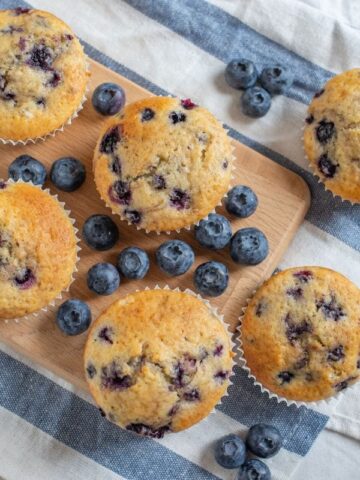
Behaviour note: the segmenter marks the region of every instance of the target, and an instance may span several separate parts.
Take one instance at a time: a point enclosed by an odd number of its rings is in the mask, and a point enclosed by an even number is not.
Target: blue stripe
[[[140,438],[115,426],[102,418],[96,408],[19,361],[0,351],[0,405],[21,417],[50,435],[109,469],[126,477],[136,478],[146,463],[152,463],[157,475],[148,477],[149,480],[175,478],[168,474],[174,471],[187,471],[187,479],[211,479],[216,477],[152,440]],[[243,424],[249,426],[261,421],[271,423],[277,426],[285,439],[284,446],[288,450],[302,456],[306,454],[328,420],[326,416],[306,408],[288,407],[273,400],[262,394],[240,367],[236,367],[236,371],[229,397],[225,397],[218,409]]]
[[[236,374],[233,379],[233,385],[229,389],[229,396],[224,398],[222,404],[216,408],[243,424],[249,427],[260,422],[268,423],[278,427],[284,439],[284,447],[288,450],[302,456],[306,455],[317,437],[328,421],[328,417],[305,407],[287,406],[283,403],[279,404],[275,399],[269,399],[267,395],[260,393],[259,387],[255,387],[252,381],[244,370],[237,366],[235,369]]]
[[[4,353],[0,351],[0,405],[19,416],[46,433],[101,465],[126,478],[132,479],[163,480],[173,480],[180,477],[190,480],[215,480],[219,478],[175,453],[153,440],[140,437],[117,427],[101,417],[97,408]]]
[[[226,63],[234,58],[245,57],[256,63],[259,68],[276,63],[287,65],[296,74],[296,80],[293,86],[286,95],[303,103],[308,103],[316,91],[320,90],[325,82],[334,74],[320,67],[289,50],[252,29],[237,18],[217,7],[203,0],[124,0],[130,5],[146,15],[179,34],[200,48]]]

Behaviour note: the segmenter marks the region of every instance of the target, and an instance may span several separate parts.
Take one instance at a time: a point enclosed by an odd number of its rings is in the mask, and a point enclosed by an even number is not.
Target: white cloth
[[[223,81],[224,60],[209,49],[217,47],[210,42],[201,44],[180,33],[121,1],[71,0],[32,0],[33,7],[51,11],[69,23],[80,38],[123,65],[167,91],[182,97],[191,97],[211,110],[228,125],[252,142],[264,146],[272,152],[276,161],[284,157],[306,171],[308,167],[303,157],[300,134],[307,105],[295,96],[277,98],[267,116],[254,122],[242,117],[237,106],[239,94],[227,88]],[[324,70],[335,73],[356,66],[360,49],[360,1],[349,0],[211,0],[211,4],[239,19],[254,30]],[[122,477],[94,460],[72,448],[5,408],[0,407],[0,475],[6,480],[77,480],[118,479]],[[348,392],[334,408],[330,421],[309,452],[303,459],[292,453],[282,453],[283,469],[279,460],[270,463],[275,479],[287,479],[294,468],[298,466],[291,478],[298,480],[302,479],[331,480],[359,478],[360,430],[360,405],[358,401],[360,390],[359,386]],[[280,268],[294,265],[315,264],[333,267],[346,275],[360,286],[360,241],[353,237],[360,222],[359,210],[348,213],[338,204],[328,204],[335,210],[322,221],[322,213],[314,210],[305,221],[280,264]],[[204,422],[189,434],[185,432],[166,441],[166,447],[221,478],[230,479],[234,475],[217,467],[210,456],[209,441],[237,428],[241,431],[243,427],[217,411],[209,429]],[[32,365],[44,375],[89,401],[91,400],[56,377]],[[148,469],[142,475],[128,474],[126,478],[147,479]],[[183,478],[183,472],[173,472],[173,478]],[[344,228],[352,231],[347,238]],[[146,8],[147,0],[142,0],[142,7]]]

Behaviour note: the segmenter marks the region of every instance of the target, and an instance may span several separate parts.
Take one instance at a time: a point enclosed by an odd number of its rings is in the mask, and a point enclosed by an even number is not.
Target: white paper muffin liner
[[[31,182],[25,182],[22,180],[15,181],[11,178],[3,182],[9,184],[29,184],[47,193],[51,197],[56,200],[59,205],[60,205],[73,226],[75,236],[76,244],[76,257],[74,267],[68,286],[62,291],[53,299],[45,306],[36,311],[17,318],[4,319],[0,319],[0,321],[6,324],[11,325],[11,323],[18,323],[21,321],[31,319],[32,317],[36,317],[42,312],[47,312],[49,307],[52,307],[59,303],[62,298],[63,298],[63,294],[68,292],[71,286],[75,279],[75,275],[78,270],[77,266],[80,259],[79,254],[81,250],[80,243],[80,239],[78,235],[79,230],[75,225],[75,219],[72,218],[70,210],[66,208],[65,202],[60,201],[57,194],[52,194],[48,188],[43,188],[39,185],[36,185]]]
[[[229,130],[225,128],[224,124],[220,120],[215,117],[216,119],[225,131],[230,141],[232,147],[231,164],[231,174],[228,187],[226,192],[212,210],[206,215],[202,218],[196,221],[183,226],[183,227],[171,230],[150,230],[144,227],[132,223],[124,216],[119,212],[113,209],[112,205],[105,199],[99,190],[96,181],[95,186],[98,193],[101,199],[105,204],[110,209],[112,213],[121,219],[121,221],[127,222],[128,226],[135,227],[139,231],[143,231],[147,234],[155,233],[156,235],[165,234],[169,235],[175,232],[179,234],[182,230],[190,231],[192,227],[199,225],[200,221],[208,218],[211,213],[216,213],[216,209],[222,206],[223,200],[227,198],[228,193],[232,187],[235,177],[234,173],[236,169],[235,163],[237,158],[234,153],[235,149],[234,141],[228,134]],[[156,95],[162,97],[177,98],[176,96],[170,95]],[[94,161],[93,163],[93,171],[94,169]]]
[[[319,184],[323,187],[326,192],[330,192],[334,199],[340,199],[342,203],[348,203],[352,205],[356,205],[360,204],[360,199],[358,202],[354,201],[344,198],[338,194],[334,193],[331,189],[327,187],[326,183],[320,177],[315,169],[313,162],[311,162],[306,153],[304,141],[304,132],[306,125],[304,123],[301,129],[302,132],[301,141],[303,152],[304,158],[308,165],[312,174],[316,179],[318,183]]]
[[[247,372],[248,378],[250,378],[255,386],[259,388],[262,393],[266,395],[271,399],[275,399],[279,403],[284,403],[289,407],[294,405],[298,408],[305,407],[318,410],[332,405],[334,401],[338,401],[345,395],[347,391],[355,386],[358,382],[356,382],[350,385],[345,389],[327,398],[316,401],[308,401],[310,402],[292,400],[278,395],[267,388],[263,384],[257,380],[256,376],[252,373],[250,368],[247,363],[242,346],[243,343],[241,338],[242,334],[241,328],[244,316],[251,300],[257,291],[259,289],[255,289],[252,293],[251,296],[246,299],[246,305],[242,309],[242,313],[239,317],[239,324],[236,330],[238,333],[235,340],[236,350],[236,358],[240,367]],[[276,272],[272,275],[276,275],[280,272]]]
[[[78,117],[81,110],[82,110],[87,99],[87,95],[89,91],[89,81],[88,79],[84,94],[81,100],[79,105],[69,118],[59,127],[44,135],[25,139],[26,140],[16,140],[1,138],[0,136],[0,142],[5,145],[19,146],[20,145],[25,146],[25,145],[38,143],[44,141],[50,137],[54,137],[59,132],[63,132],[67,126],[72,124],[73,120]],[[85,56],[86,68],[86,74],[90,74],[90,65],[87,56]]]

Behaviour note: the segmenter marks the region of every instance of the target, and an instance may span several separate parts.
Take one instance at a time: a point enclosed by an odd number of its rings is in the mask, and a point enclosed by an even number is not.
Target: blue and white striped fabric
[[[169,93],[192,98],[207,107],[227,124],[233,137],[304,177],[312,190],[312,205],[305,221],[279,267],[306,264],[324,265],[338,270],[360,285],[360,207],[334,200],[310,174],[302,153],[301,131],[307,103],[324,82],[335,73],[355,66],[356,56],[360,49],[358,2],[323,0],[135,0],[98,2],[94,0],[63,1],[33,0],[32,6],[53,12],[68,22],[83,40],[88,55],[157,94]],[[329,479],[356,478],[359,444],[349,439],[347,452],[341,451],[334,439],[339,435],[324,429],[331,413],[330,427],[345,435],[360,439],[360,411],[353,391],[322,411],[280,405],[261,394],[238,367],[230,394],[209,418],[187,431],[158,440],[141,439],[114,426],[102,418],[88,396],[2,346],[0,353],[0,476],[7,480],[95,480],[106,479],[157,480],[192,479],[196,480],[231,479],[235,474],[218,467],[212,457],[211,445],[218,437],[231,432],[245,432],[248,426],[262,420],[277,425],[285,437],[284,449],[268,463],[276,480],[308,478]],[[253,60],[260,66],[276,62],[289,65],[296,75],[296,81],[287,96],[276,98],[268,115],[255,121],[241,115],[238,106],[239,94],[226,86],[223,77],[224,63],[239,55]],[[12,0],[0,0],[0,8],[8,8],[25,4]],[[312,465],[306,460],[314,455],[309,451],[320,433]],[[346,452],[347,469],[336,465],[344,461]],[[301,474],[294,471],[303,458]]]

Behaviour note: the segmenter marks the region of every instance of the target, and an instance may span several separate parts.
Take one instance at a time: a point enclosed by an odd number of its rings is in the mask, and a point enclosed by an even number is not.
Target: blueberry
[[[107,154],[111,154],[115,153],[117,146],[121,139],[120,131],[120,127],[119,126],[115,126],[115,127],[110,128],[103,136],[101,140],[99,148],[100,152]]]
[[[318,162],[318,167],[321,173],[327,178],[333,178],[337,172],[337,167],[338,169],[339,165],[334,163],[333,162],[328,156],[325,152],[324,154],[323,154],[319,157]]]
[[[58,86],[58,85],[62,79],[61,74],[57,71],[56,70],[51,72],[51,75],[49,79],[46,84],[48,86],[50,86],[54,88]]]
[[[195,259],[194,253],[191,247],[186,243],[180,240],[170,240],[160,245],[156,252],[156,259],[160,269],[170,276],[176,276],[181,275],[188,271]]]
[[[91,312],[89,306],[84,302],[80,300],[76,299],[71,299],[64,302],[58,309],[56,317],[56,321],[58,326],[65,334],[70,335],[77,335],[85,332],[88,328],[91,322]]]
[[[14,12],[16,16],[29,13],[31,10],[30,8],[26,8],[18,7],[14,9]]]
[[[54,185],[61,190],[68,192],[72,192],[79,188],[85,180],[86,175],[86,171],[84,165],[78,160],[72,157],[64,157],[55,161],[52,166],[50,173],[50,178]]]
[[[277,376],[280,382],[280,385],[283,385],[291,382],[294,377],[294,375],[292,372],[286,371],[281,371],[283,372],[279,372],[279,373]]]
[[[330,296],[330,301],[324,297],[320,299],[316,300],[316,310],[321,311],[326,319],[332,320],[336,322],[340,320],[346,316],[342,305],[337,302],[335,294],[331,293]]]
[[[314,98],[318,98],[324,94],[325,90],[326,89],[322,89],[318,91],[314,94]]]
[[[140,423],[134,423],[127,425],[125,428],[130,431],[134,432],[142,436],[146,436],[152,438],[163,438],[165,433],[167,433],[171,431],[170,427],[171,426],[167,425],[157,428]]]
[[[276,427],[261,423],[256,425],[255,425],[250,428],[246,439],[246,446],[251,452],[259,457],[264,458],[268,458],[274,456],[281,449],[283,440],[281,435],[279,431]]]
[[[111,249],[117,243],[119,236],[119,232],[116,225],[110,217],[106,215],[96,214],[89,217],[85,222],[83,228],[83,237],[87,244],[95,250],[102,251]]]
[[[8,172],[9,177],[15,181],[22,180],[26,182],[31,182],[36,185],[42,185],[45,183],[47,174],[44,166],[39,161],[32,157],[28,155],[20,155],[9,165]]]
[[[141,222],[142,218],[142,213],[136,210],[125,209],[124,212],[124,214],[127,220],[131,223],[135,225],[139,224]]]
[[[152,179],[152,186],[157,190],[161,190],[166,189],[166,182],[165,178],[161,175],[154,175]]]
[[[127,247],[119,254],[117,262],[117,267],[121,274],[125,277],[131,279],[140,279],[144,278],[148,271],[150,266],[149,262],[149,258],[147,254],[143,249],[136,247]]]
[[[142,122],[146,122],[151,120],[154,118],[155,114],[155,113],[152,109],[148,108],[145,108],[141,113],[141,120]]]
[[[114,83],[107,82],[99,85],[97,87],[94,91],[92,97],[92,102],[93,106],[97,112],[103,115],[107,116],[114,115],[120,111],[121,111],[125,104],[126,99],[124,90],[118,85]]]
[[[238,468],[244,463],[246,454],[246,448],[244,443],[241,438],[234,434],[230,434],[218,440],[215,446],[215,458],[218,463],[223,467],[229,469]]]
[[[229,221],[223,216],[218,214],[209,214],[208,218],[200,221],[199,225],[195,227],[195,236],[198,242],[203,246],[207,248],[214,249],[221,249],[225,247],[229,242],[231,238],[232,234],[231,225]]]
[[[263,232],[255,228],[245,228],[237,231],[232,238],[230,244],[230,254],[232,259],[237,263],[247,265],[256,265],[263,261],[267,257],[269,250],[268,240],[267,239]]]
[[[169,118],[172,124],[176,124],[180,122],[185,122],[186,120],[186,115],[182,112],[171,111],[169,115]]]
[[[228,192],[227,198],[225,202],[225,206],[228,212],[240,218],[247,218],[255,212],[258,205],[258,199],[254,191],[250,187],[242,185],[237,185]]]
[[[237,476],[235,480],[271,480],[271,473],[269,467],[265,463],[260,460],[256,459],[250,459],[245,462],[240,468],[238,472]]]
[[[325,120],[321,120],[323,121],[320,121],[316,129],[316,136],[319,142],[322,144],[329,142],[336,132],[335,124],[332,121],[328,122]]]
[[[120,283],[120,276],[116,268],[112,264],[108,263],[99,263],[91,267],[87,275],[87,284],[89,289],[94,292],[100,295],[110,295],[119,287]]]
[[[258,73],[254,63],[248,60],[244,59],[234,59],[226,66],[225,75],[225,79],[228,84],[232,87],[236,89],[245,89],[254,86],[258,77]]]
[[[345,357],[345,354],[343,345],[338,345],[333,349],[328,351],[327,360],[336,362],[339,361]]]
[[[45,71],[51,70],[51,66],[53,62],[54,58],[54,51],[49,47],[43,44],[35,44],[30,52],[29,51],[27,62],[26,62],[29,66],[34,68],[38,68]]]
[[[263,117],[269,111],[271,104],[271,96],[267,91],[260,87],[255,86],[250,88],[245,91],[241,98],[241,105],[243,113],[248,116],[255,118]]]
[[[274,65],[276,66],[265,68],[263,69],[260,76],[260,83],[269,93],[274,94],[283,94],[287,92],[293,83],[294,79],[294,75],[290,70],[283,66],[279,65]]]
[[[131,202],[132,195],[129,183],[121,180],[117,180],[109,189],[109,196],[112,201],[121,205],[129,205]]]
[[[169,199],[170,201],[170,205],[178,210],[189,209],[190,207],[191,200],[190,196],[186,191],[176,188],[171,192]]]
[[[35,274],[33,272],[30,268],[23,268],[15,275],[14,280],[15,285],[21,290],[25,290],[30,288],[35,284],[36,280]]]
[[[198,291],[205,295],[209,296],[214,297],[221,295],[226,289],[228,285],[229,277],[228,268],[223,264],[219,262],[213,261],[209,261],[198,266],[194,274],[194,283]]]
[[[295,345],[295,342],[299,340],[303,335],[308,333],[312,333],[313,329],[310,321],[305,319],[298,323],[294,323],[289,313],[285,318],[285,322],[286,328],[285,333],[287,338],[292,345]]]

